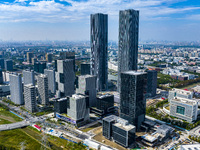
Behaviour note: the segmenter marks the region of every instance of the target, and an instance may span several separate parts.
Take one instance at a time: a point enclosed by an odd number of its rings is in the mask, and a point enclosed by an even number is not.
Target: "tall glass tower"
[[[120,81],[121,83],[120,73],[126,71],[133,70],[137,70],[138,52],[138,42],[139,24],[139,11],[133,10],[134,9],[130,9],[128,10],[120,11],[119,14],[119,34],[118,53],[118,91],[120,91]]]
[[[98,13],[96,14],[91,14],[90,18],[90,22],[91,28],[90,27],[91,43],[91,68],[90,72],[92,76],[93,75],[97,76],[97,90],[100,91],[105,90],[107,89],[108,71],[108,53],[107,49],[108,45],[108,15],[106,14],[102,14]]]

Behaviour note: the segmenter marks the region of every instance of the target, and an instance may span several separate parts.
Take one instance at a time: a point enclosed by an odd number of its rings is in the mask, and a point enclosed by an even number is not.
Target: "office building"
[[[15,104],[19,104],[20,105],[24,104],[22,84],[22,79],[21,74],[9,74],[10,84],[10,85],[11,101],[15,103]]]
[[[156,96],[157,82],[157,71],[153,70],[148,70],[147,73],[147,93],[150,94],[148,95],[152,97]]]
[[[90,74],[90,64],[89,63],[87,64],[81,64],[81,75],[86,75]]]
[[[103,136],[108,139],[114,138],[113,139],[114,141],[119,144],[123,146],[124,147],[128,147],[133,146],[133,145],[135,141],[135,137],[136,127],[133,125],[129,124],[127,120],[121,118],[113,115],[103,118]]]
[[[57,98],[59,99],[55,99],[54,104],[54,108],[56,112],[60,114],[65,113],[67,113],[68,100],[69,102],[68,98],[59,98],[61,99]]]
[[[13,71],[13,61],[11,60],[5,60],[5,67],[6,71]]]
[[[60,52],[59,58],[60,60],[71,59],[73,60],[74,68],[74,72],[75,70],[75,52],[73,51],[63,51],[65,52]],[[55,65],[58,65],[56,63],[55,61]]]
[[[169,102],[176,97],[184,98],[188,99],[192,99],[193,97],[193,92],[191,91],[179,89],[173,88],[170,92],[169,90],[168,100]]]
[[[55,94],[56,92],[56,84],[55,79],[56,81],[55,76],[55,70],[53,69],[45,69],[44,72],[45,75],[46,73],[48,80],[48,88],[50,93]]]
[[[10,95],[10,86],[8,85],[0,85],[0,97],[7,97],[5,96]]]
[[[25,106],[26,109],[31,112],[31,113],[36,112],[36,93],[35,86],[34,86],[30,84],[26,84],[28,85],[24,85],[24,92]]]
[[[67,59],[65,60],[57,60],[57,64],[56,81],[56,87],[57,93],[61,93],[60,94],[61,97],[68,96],[72,96],[75,92],[75,73],[73,67],[74,69],[74,65],[73,61],[75,61],[71,59]]]
[[[34,54],[31,52],[27,52],[27,62],[31,64],[32,62],[32,58],[34,58]]]
[[[96,92],[97,94],[96,89],[96,76],[88,75],[82,75],[84,76],[79,76],[78,79],[78,85],[79,85],[76,91],[76,93],[84,94],[89,96],[89,106],[92,107],[96,107]]]
[[[3,82],[3,76],[2,69],[0,69],[0,84],[4,83]]]
[[[114,95],[108,94],[98,94],[97,97],[97,103],[96,107],[93,107],[89,110],[92,112],[100,116],[105,115],[111,113],[113,113],[115,111],[114,106]]]
[[[1,69],[5,69],[5,65],[4,60],[3,58],[0,58],[0,67]]]
[[[34,71],[38,73],[44,73],[44,69],[46,69],[46,62],[38,62],[34,63]]]
[[[91,14],[90,18],[90,22],[91,28],[90,27],[91,41],[91,67],[90,74],[93,75],[97,76],[97,89],[98,91],[107,90],[108,70],[108,53],[107,49],[108,45],[108,16],[107,14],[103,14],[97,13],[99,14]]]
[[[49,53],[47,53],[46,56],[46,61],[50,63],[53,61],[53,54]]]
[[[41,104],[45,105],[45,106],[49,104],[49,100],[48,89],[48,79],[47,75],[42,74],[38,76],[38,83],[37,81],[38,85],[38,97]]]
[[[119,34],[118,53],[118,91],[120,91],[121,80],[120,73],[126,71],[133,70],[137,70],[138,54],[138,43],[139,25],[139,11],[133,10],[134,9],[130,9],[128,10],[120,11],[119,14]]]
[[[32,65],[34,65],[37,61],[38,63],[37,59],[38,58],[32,58]]]
[[[170,101],[170,115],[178,118],[181,119],[185,120],[191,123],[195,121],[196,121],[198,113],[198,102],[195,100],[188,99],[184,98],[176,97]]]
[[[71,98],[70,96],[68,107],[67,110],[67,114],[71,119],[75,121],[77,126],[83,125],[83,124],[87,123],[90,119],[89,115],[89,111],[88,98],[83,95],[79,94],[74,94],[74,96],[73,94]]]
[[[35,75],[33,70],[23,70],[23,79],[24,85],[28,84],[32,84],[34,87],[35,83]]]
[[[146,100],[145,95],[146,91],[147,73],[143,72],[131,71],[128,71],[121,73],[121,81],[120,105],[120,117],[124,119],[129,121],[129,123],[135,126],[136,126],[137,131],[139,129],[141,125],[145,118],[146,108]]]
[[[180,145],[180,149],[178,150],[200,150],[200,144],[188,144],[184,145]]]

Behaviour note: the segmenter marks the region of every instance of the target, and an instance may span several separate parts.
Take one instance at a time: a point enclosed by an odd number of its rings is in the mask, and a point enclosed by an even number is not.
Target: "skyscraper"
[[[102,14],[99,13],[95,14],[91,14],[90,18],[90,22],[91,28],[90,27],[91,41],[91,71],[90,69],[91,75],[97,76],[97,90],[100,91],[105,90],[107,89],[108,71],[108,53],[107,49],[108,45],[108,15],[106,14]]]
[[[128,10],[120,11],[119,14],[119,34],[118,53],[118,90],[120,90],[120,81],[121,83],[120,73],[126,71],[133,70],[137,70],[138,52],[138,42],[139,24],[139,11],[133,10],[134,9],[130,9]]]
[[[5,69],[8,71],[13,71],[13,61],[11,60],[5,60]]]
[[[48,95],[49,97],[48,92],[48,79],[47,75],[42,74],[38,76],[38,83],[37,81],[38,85],[38,93],[39,101],[42,103],[40,104],[47,105],[48,105],[49,101],[49,99]]]
[[[150,94],[151,98],[152,97],[156,96],[157,82],[157,71],[153,70],[148,70],[147,73],[147,93]]]
[[[4,83],[3,82],[3,76],[2,69],[0,69],[0,84]]]
[[[53,58],[53,54],[49,53],[48,53],[44,56],[46,56],[46,61],[48,62],[52,62]]]
[[[6,68],[5,67],[4,59],[2,58],[0,58],[0,68],[2,69]]]
[[[75,52],[73,51],[62,51],[64,52],[60,52],[59,56],[59,60],[72,59],[73,60],[74,68],[74,72],[75,70]],[[57,61],[55,61],[55,65],[57,65],[57,62],[56,64]],[[55,68],[56,68],[56,67],[55,66]]]
[[[84,94],[89,96],[89,106],[92,107],[96,107],[96,92],[97,94],[96,89],[96,76],[88,75],[82,75],[84,76],[79,76],[78,79],[79,84],[78,82],[79,87],[76,91],[77,93]]]
[[[23,94],[22,83],[22,79],[21,74],[9,74],[10,84],[10,85],[11,101],[15,103],[15,104],[19,104],[20,105],[24,104]]]
[[[73,59],[67,59],[65,60],[57,60],[57,64],[56,81],[56,88],[58,94],[59,92],[61,97],[70,96],[75,93],[75,75]]]
[[[32,63],[32,59],[34,56],[35,55],[31,52],[27,52],[27,61],[28,63]]]
[[[23,70],[23,79],[24,85],[28,84],[32,84],[34,87],[35,83],[35,75],[33,70]]]
[[[50,93],[55,94],[56,93],[56,89],[55,74],[55,70],[53,69],[45,69],[44,72],[45,75],[46,73],[48,80],[48,88],[50,92]]]
[[[128,71],[121,73],[121,81],[120,105],[120,117],[125,119],[129,121],[130,124],[135,125],[137,130],[139,129],[141,124],[144,120],[145,119],[146,107],[146,98],[145,100],[146,87],[147,73],[132,71]]]
[[[35,86],[34,86],[30,84],[26,84],[28,85],[24,85],[24,94],[25,104],[25,108],[32,113],[35,112],[36,112],[36,99]]]

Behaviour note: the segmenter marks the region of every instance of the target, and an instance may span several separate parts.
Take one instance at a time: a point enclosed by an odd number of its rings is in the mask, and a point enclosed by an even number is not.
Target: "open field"
[[[101,124],[99,123],[96,124],[88,128],[86,128],[80,131],[87,132],[93,129],[101,126]]]
[[[198,85],[200,85],[200,82],[196,83],[186,86],[184,86],[180,89],[189,89],[194,87]]]

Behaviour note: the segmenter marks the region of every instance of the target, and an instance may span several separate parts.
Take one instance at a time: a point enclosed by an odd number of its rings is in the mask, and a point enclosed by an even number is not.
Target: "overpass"
[[[24,121],[14,123],[10,124],[8,124],[0,125],[0,131],[9,130],[20,128],[25,127],[30,125],[30,123],[24,120]]]

